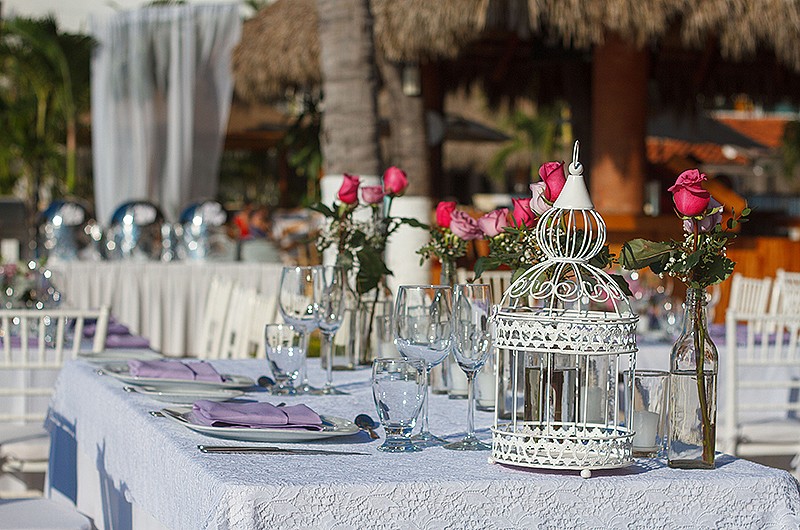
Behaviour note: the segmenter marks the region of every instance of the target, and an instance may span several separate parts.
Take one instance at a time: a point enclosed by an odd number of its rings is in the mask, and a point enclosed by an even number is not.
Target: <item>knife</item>
[[[339,451],[316,449],[306,449],[284,448],[269,446],[232,446],[198,445],[197,447],[201,453],[258,453],[298,455],[368,455],[369,453],[345,451]]]

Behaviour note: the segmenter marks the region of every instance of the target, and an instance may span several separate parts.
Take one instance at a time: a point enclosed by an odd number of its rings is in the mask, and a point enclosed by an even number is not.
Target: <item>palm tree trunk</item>
[[[339,174],[345,172],[367,175],[380,175],[382,167],[379,143],[379,125],[377,107],[377,80],[373,39],[373,21],[368,0],[317,0],[319,19],[320,62],[323,81],[324,103],[321,144],[324,162],[324,174]]]
[[[431,193],[430,170],[427,142],[427,129],[425,120],[423,98],[419,96],[411,96],[404,94],[402,86],[402,64],[378,59],[388,96],[391,119],[391,142],[392,150],[390,162],[404,170],[409,176],[409,187],[405,193],[408,195],[429,197]]]

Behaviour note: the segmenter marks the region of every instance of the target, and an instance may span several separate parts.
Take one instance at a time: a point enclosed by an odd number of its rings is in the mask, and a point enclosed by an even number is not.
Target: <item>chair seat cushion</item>
[[[49,457],[49,434],[41,424],[29,424],[19,425],[5,424],[0,426],[0,459],[8,458],[25,461],[47,461]]]
[[[14,499],[0,500],[0,530],[22,530],[26,529],[47,530],[92,530],[91,521],[73,508],[42,498],[35,499]]]

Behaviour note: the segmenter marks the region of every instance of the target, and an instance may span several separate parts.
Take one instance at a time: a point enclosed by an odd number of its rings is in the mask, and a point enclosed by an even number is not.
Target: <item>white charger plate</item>
[[[137,350],[105,350],[97,353],[91,352],[86,352],[78,353],[77,358],[83,360],[96,363],[102,363],[121,362],[133,359],[140,360],[155,360],[163,358],[161,354],[152,350],[142,349]]]
[[[358,433],[360,429],[351,420],[330,416],[321,416],[323,423],[323,429],[319,431],[300,429],[276,428],[255,428],[217,427],[201,425],[192,423],[190,413],[192,409],[187,407],[162,408],[162,414],[167,418],[194,431],[211,436],[234,440],[260,442],[300,442],[333,438]]]
[[[147,386],[133,385],[124,387],[126,391],[138,393],[149,397],[155,400],[168,403],[179,404],[192,404],[196,401],[201,400],[205,400],[218,402],[233,399],[244,395],[243,391],[235,389],[212,389],[206,390],[194,389],[178,390],[176,389],[169,391]]]
[[[150,378],[131,375],[127,365],[110,363],[102,366],[101,371],[123,382],[136,385],[147,386],[166,392],[184,392],[190,389],[199,390],[220,389],[240,389],[254,386],[255,382],[247,376],[226,374],[220,374],[223,379],[222,382],[163,378]]]

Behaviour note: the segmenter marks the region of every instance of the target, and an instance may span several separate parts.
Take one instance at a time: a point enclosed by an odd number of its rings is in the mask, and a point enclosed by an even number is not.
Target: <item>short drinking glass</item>
[[[268,361],[276,383],[272,390],[272,394],[293,394],[297,392],[294,383],[298,378],[306,356],[305,341],[305,334],[292,326],[285,324],[266,324],[265,329],[265,348]]]
[[[425,364],[419,360],[391,358],[381,358],[373,361],[372,372],[372,390],[378,416],[386,432],[386,440],[377,450],[387,452],[412,452],[421,451],[421,448],[413,444],[410,437],[423,403],[427,386]]]

